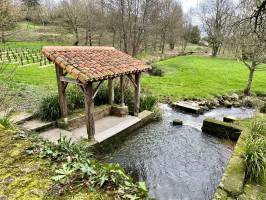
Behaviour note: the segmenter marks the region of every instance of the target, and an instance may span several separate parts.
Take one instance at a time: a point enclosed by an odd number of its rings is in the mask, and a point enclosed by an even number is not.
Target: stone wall
[[[241,128],[235,124],[224,122],[210,118],[208,118],[203,121],[202,131],[206,133],[211,134],[218,137],[226,138],[230,139],[234,141],[238,140],[239,137],[241,133]]]
[[[58,127],[63,128],[67,130],[72,130],[81,126],[85,124],[86,116],[85,117],[85,112],[82,108],[82,110],[78,110],[74,113],[72,115],[68,116],[67,122],[67,126],[66,124],[64,120],[65,119],[60,119],[57,121]],[[111,105],[104,105],[96,107],[95,106],[94,115],[94,119],[97,120],[101,119],[111,114]]]

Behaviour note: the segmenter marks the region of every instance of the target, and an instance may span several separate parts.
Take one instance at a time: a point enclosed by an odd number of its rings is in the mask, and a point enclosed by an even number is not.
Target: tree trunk
[[[86,30],[86,36],[85,41],[86,39],[85,43],[86,47],[89,43],[89,46],[92,46],[92,34],[90,30]]]
[[[5,39],[4,30],[2,30],[1,35],[1,42],[4,43],[5,43]]]
[[[174,50],[175,44],[176,43],[170,43],[169,46],[170,46],[170,50]]]
[[[79,42],[79,38],[78,29],[76,28],[75,27],[74,32],[76,40],[77,41],[73,44],[76,46],[78,46]]]
[[[116,31],[113,32],[112,46],[115,47],[115,43],[116,35]]]
[[[86,31],[85,35],[86,33],[85,38],[85,46],[89,45],[88,44],[89,36],[89,32],[87,28]]]
[[[247,80],[247,85],[244,91],[244,95],[249,96],[250,94],[252,84],[255,70],[255,67],[253,66],[253,62],[252,65],[250,69],[248,70],[250,70],[249,75],[248,82]]]
[[[215,57],[217,56],[219,51],[219,47],[217,45],[213,45],[212,50],[212,56]]]

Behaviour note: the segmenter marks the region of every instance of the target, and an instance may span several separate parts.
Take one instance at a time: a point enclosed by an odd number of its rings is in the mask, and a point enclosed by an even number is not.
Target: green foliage
[[[76,86],[72,86],[74,87],[68,87],[66,91],[68,107],[71,111],[72,110],[84,107],[84,95],[81,89]]]
[[[59,98],[57,94],[54,94],[43,98],[37,111],[36,114],[40,119],[48,121],[51,120],[55,120],[59,118],[60,118],[60,111]],[[84,96],[82,92],[79,88],[75,87],[69,87],[66,93],[68,108],[70,112],[76,109],[84,107]]]
[[[264,103],[264,104],[260,109],[261,114],[262,113],[266,113],[266,103]]]
[[[265,139],[263,138],[257,138],[255,139],[250,139],[247,141],[246,148],[245,156],[246,172],[246,176],[248,180],[254,181],[258,183],[261,181],[265,180],[266,170],[266,164],[265,143]]]
[[[47,120],[47,121],[51,120],[55,120],[59,118],[60,118],[60,111],[59,100],[58,95],[51,95],[42,99],[40,105],[36,114],[41,120]]]
[[[154,96],[142,96],[140,100],[140,111],[149,110],[149,111],[153,111],[155,107],[156,106],[158,101],[156,97]]]
[[[97,106],[101,105],[108,104],[109,100],[108,97],[109,99],[108,94],[108,89],[106,84],[105,84],[100,87],[98,92],[94,100],[95,105]]]
[[[0,125],[1,125],[5,128],[3,129],[10,130],[16,130],[16,128],[12,121],[11,121],[9,117],[0,117]]]
[[[261,119],[259,118],[254,120],[250,123],[250,125],[249,130],[252,137],[254,138],[262,136],[266,136],[266,124],[265,119],[261,118]]]
[[[83,142],[77,143],[71,143],[71,141],[65,138],[58,140],[58,145],[48,142],[44,142],[39,148],[40,155],[45,158],[49,158],[53,161],[62,163],[60,168],[55,171],[56,175],[52,179],[59,182],[64,186],[68,186],[71,187],[75,185],[86,186],[90,190],[100,189],[112,191],[118,199],[147,199],[148,194],[145,183],[140,183],[136,184],[131,177],[127,176],[125,172],[119,165],[119,164],[101,163],[94,159],[92,155],[89,147],[87,143]]]
[[[245,156],[246,172],[246,178],[257,183],[258,183],[265,180],[266,176],[266,134],[266,127],[265,120],[261,119],[257,120],[254,120],[251,124],[249,130],[250,133],[248,139],[247,137],[246,146]]]
[[[198,26],[193,26],[190,36],[190,42],[193,44],[198,44],[201,38],[201,36],[200,31]]]

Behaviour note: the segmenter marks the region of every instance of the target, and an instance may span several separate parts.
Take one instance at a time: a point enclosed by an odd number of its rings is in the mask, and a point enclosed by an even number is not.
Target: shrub
[[[9,117],[0,117],[0,125],[1,125],[5,128],[3,129],[10,130],[15,130],[16,128],[12,121],[11,121]]]
[[[266,133],[266,123],[264,119],[256,119],[252,121],[249,128],[250,133],[251,137],[255,138],[254,139],[263,135],[264,137]]]
[[[72,110],[84,107],[84,95],[81,89],[76,86],[73,86],[68,88],[66,93],[67,97],[68,108],[71,110]]]
[[[47,121],[51,120],[55,120],[59,118],[60,118],[60,111],[59,98],[57,94],[53,94],[51,95],[43,98],[36,113],[36,116],[43,120]],[[79,88],[75,87],[71,87],[67,90],[66,94],[67,98],[67,105],[70,112],[76,109],[84,107],[84,97],[83,93]]]
[[[266,101],[263,106],[260,108],[260,112],[262,113],[266,113]]]
[[[99,89],[99,90],[97,94],[95,97],[94,101],[96,106],[107,104],[109,101],[108,93],[108,89],[106,84],[102,85]]]
[[[60,111],[59,100],[58,95],[49,95],[51,96],[44,97],[41,102],[37,112],[36,115],[38,117],[42,120],[48,121],[51,120],[55,120],[59,118],[60,118]]]
[[[257,138],[255,139],[251,138],[247,140],[246,147],[245,157],[246,173],[246,178],[250,180],[250,181],[254,181],[257,183],[261,182],[261,181],[265,180],[266,170],[266,160],[265,155],[266,157],[265,150],[265,142],[263,138]]]
[[[141,96],[140,103],[140,111],[147,110],[151,111],[154,110],[155,107],[157,103],[157,98],[153,96],[143,96],[142,98]]]
[[[149,72],[150,75],[155,76],[160,76],[160,77],[164,76],[164,71],[163,70],[158,68],[157,66],[153,65],[151,70]]]

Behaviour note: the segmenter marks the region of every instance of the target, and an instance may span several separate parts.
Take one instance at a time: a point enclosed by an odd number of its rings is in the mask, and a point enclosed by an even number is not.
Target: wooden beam
[[[94,113],[94,106],[93,95],[93,91],[92,82],[88,82],[84,87],[85,105],[86,124],[87,129],[88,139],[94,141],[95,130]]]
[[[121,106],[125,106],[124,97],[124,78],[123,74],[120,78],[120,84],[121,98]]]
[[[131,74],[128,74],[127,76],[133,85],[135,89],[137,86],[134,79]]]
[[[114,88],[113,79],[109,79],[108,82],[108,93],[109,103],[111,106],[114,102]]]
[[[136,73],[135,76],[135,83],[137,87],[135,89],[135,94],[134,109],[134,116],[138,116],[140,107],[140,92],[141,90],[140,85],[140,81],[141,73]]]
[[[66,118],[68,114],[67,107],[67,102],[65,92],[66,86],[60,79],[61,76],[63,76],[63,69],[61,68],[57,65],[55,65],[57,81],[58,89],[59,100],[60,110],[61,117]]]
[[[98,92],[101,85],[104,81],[103,79],[102,82],[101,80],[95,89],[95,91],[93,93],[93,100],[95,98]]]
[[[80,85],[83,85],[81,82],[75,79],[69,78],[64,76],[60,76],[60,81],[64,82],[69,83]]]

